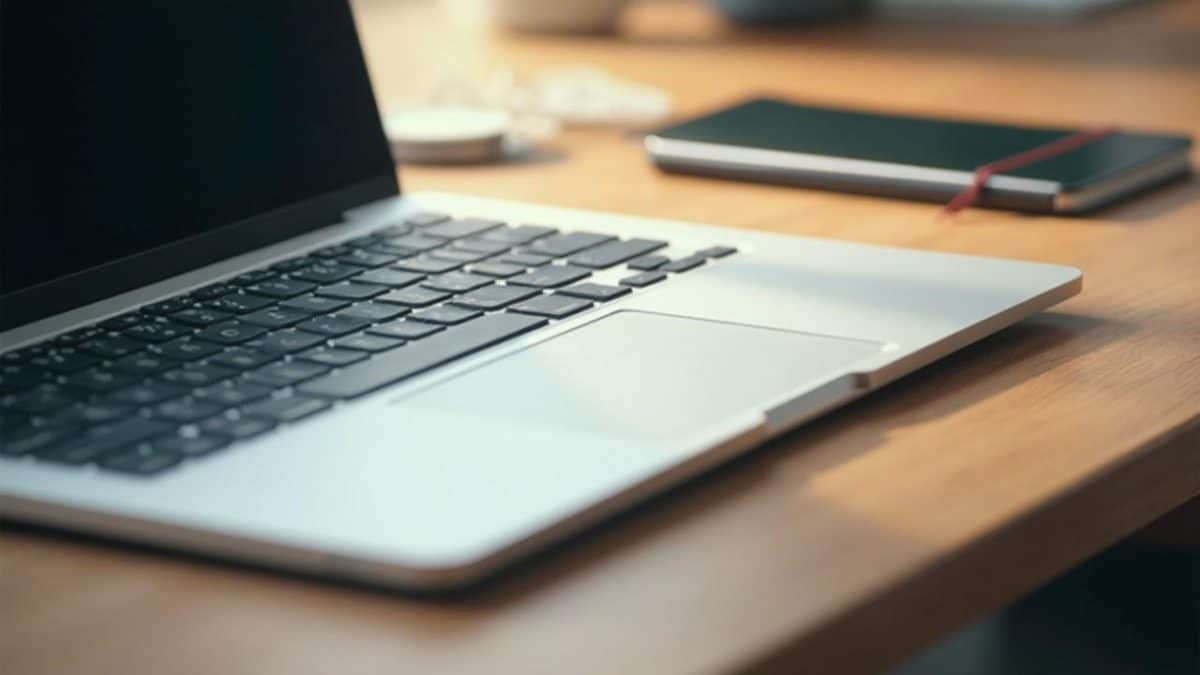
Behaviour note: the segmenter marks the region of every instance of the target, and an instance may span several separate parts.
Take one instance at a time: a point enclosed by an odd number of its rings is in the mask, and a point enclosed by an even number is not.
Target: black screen
[[[10,297],[79,273],[175,243],[194,243],[138,268],[160,278],[238,252],[236,226],[291,205],[331,196],[381,177],[395,193],[394,173],[346,0],[317,0],[301,3],[284,0],[75,0],[4,0],[0,5],[0,113],[3,125],[0,243],[0,297]],[[330,222],[336,211],[317,208],[276,223],[275,234],[289,236]],[[271,237],[260,232],[242,238],[245,245],[260,245]],[[74,300],[95,300],[83,289],[74,289]],[[224,240],[203,236],[225,229]],[[127,290],[108,282],[106,291]]]

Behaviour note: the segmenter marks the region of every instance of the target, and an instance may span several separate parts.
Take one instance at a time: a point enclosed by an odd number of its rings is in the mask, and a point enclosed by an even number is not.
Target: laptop
[[[405,194],[399,186],[346,0],[317,0],[300,11],[284,0],[90,3],[6,1],[3,19],[3,217],[0,250],[0,517],[306,573],[408,589],[441,589],[465,585],[1080,291],[1081,273],[1069,267],[890,248],[442,194]]]

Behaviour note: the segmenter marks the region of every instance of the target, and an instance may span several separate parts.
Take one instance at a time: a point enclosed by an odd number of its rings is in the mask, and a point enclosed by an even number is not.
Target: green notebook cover
[[[674,126],[655,134],[662,138],[971,172],[985,164],[1000,160],[1075,133],[1078,129],[1046,128],[948,120],[833,109],[763,98],[754,100]],[[1186,152],[1192,143],[1188,137],[1119,131],[1070,152],[1003,174],[1057,182],[1063,191],[1073,191],[1175,153]]]

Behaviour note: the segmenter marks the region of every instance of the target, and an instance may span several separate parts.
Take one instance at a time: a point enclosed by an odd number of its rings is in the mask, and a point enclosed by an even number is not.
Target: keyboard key
[[[394,267],[404,270],[425,274],[438,274],[450,271],[460,267],[464,264],[458,261],[434,258],[429,256],[421,256],[397,262]]]
[[[0,456],[18,456],[38,452],[48,448],[52,448],[78,434],[79,430],[70,426],[58,426],[52,429],[48,429],[43,426],[23,426],[23,428],[0,435]]]
[[[521,301],[539,294],[538,290],[521,287],[492,285],[475,290],[451,300],[451,304],[471,309],[486,311],[498,310],[514,302]]]
[[[383,236],[376,232],[372,232],[367,234],[363,235],[341,242],[343,244],[355,248],[360,248],[369,244]]]
[[[315,317],[297,325],[299,330],[331,337],[338,337],[359,331],[371,323],[370,321],[342,314]]]
[[[431,237],[437,237],[445,239],[458,239],[475,235],[499,227],[504,224],[500,221],[475,218],[464,218],[444,222],[423,228],[424,234]]]
[[[529,253],[514,253],[502,257],[497,260],[500,262],[525,267],[537,267],[548,264],[554,259],[552,257]]]
[[[16,350],[0,354],[0,368],[8,366],[24,365],[26,360],[22,353],[25,350]],[[4,371],[0,370],[0,375],[1,377]],[[42,351],[45,351],[43,347]]]
[[[409,312],[408,308],[399,305],[376,302],[368,302],[354,305],[342,311],[340,315],[364,320],[373,323],[392,319]]]
[[[125,357],[113,363],[113,368],[120,372],[139,377],[148,377],[178,366],[179,362],[162,355],[149,352],[145,352]]]
[[[368,248],[371,251],[399,258],[409,258],[418,255],[419,251],[401,246],[395,246],[382,242],[377,242]]]
[[[359,236],[343,242],[342,243],[353,248],[357,249],[368,246],[378,240],[385,238],[385,235],[376,232],[372,232],[365,235]]]
[[[345,244],[329,245],[313,251],[309,255],[326,259],[337,258],[353,251],[352,247]]]
[[[0,394],[17,392],[31,387],[41,382],[47,381],[51,376],[48,372],[30,364],[14,363],[0,366]]]
[[[669,262],[670,258],[663,255],[645,255],[637,258],[628,262],[629,269],[646,271],[656,269]]]
[[[52,377],[52,373],[28,363],[15,363],[0,364],[0,394],[12,393],[29,388],[39,383],[49,381]]]
[[[71,348],[59,348],[33,358],[29,360],[30,365],[46,369],[61,374],[66,374],[78,371],[98,363],[99,359]]]
[[[92,339],[80,344],[78,348],[101,357],[112,359],[119,358],[145,349],[145,344],[122,337],[107,337]]]
[[[111,421],[126,417],[134,413],[135,408],[131,405],[102,401],[90,403],[69,407],[58,412],[50,419],[51,423],[56,426],[88,426]]]
[[[244,370],[254,368],[281,358],[281,354],[273,352],[263,351],[245,347],[236,347],[227,350],[213,357],[209,362],[226,367]]]
[[[326,366],[307,362],[293,361],[272,364],[250,374],[250,378],[253,382],[274,387],[289,386],[322,375],[331,369]]]
[[[296,357],[301,360],[336,367],[342,367],[362,360],[367,358],[367,354],[360,351],[355,351],[339,349],[321,348],[306,352]]]
[[[32,416],[10,410],[0,409],[0,444],[2,444],[7,436],[19,431],[23,431],[32,426]]]
[[[380,285],[355,283],[347,282],[323,287],[315,293],[319,296],[353,301],[368,299],[389,291],[388,287]]]
[[[133,383],[136,377],[107,368],[93,368],[76,373],[65,379],[65,386],[90,393],[105,393]]]
[[[441,260],[445,260],[457,262],[464,264],[478,262],[484,260],[489,257],[487,254],[449,248],[444,248],[438,250],[432,251],[429,255],[434,258]]]
[[[270,353],[283,355],[303,350],[323,343],[326,339],[324,335],[292,330],[279,330],[271,333],[260,339],[250,343],[255,348]]]
[[[108,454],[100,458],[97,463],[102,469],[144,476],[156,474],[166,470],[182,462],[182,456],[172,452],[160,451],[153,448],[134,448]]]
[[[214,365],[200,364],[188,364],[181,368],[165,373],[160,377],[166,382],[192,388],[206,386],[236,376],[239,371]]]
[[[647,271],[624,278],[619,281],[620,284],[637,288],[648,286],[661,281],[667,277],[666,273],[654,271]]]
[[[221,297],[228,294],[237,292],[238,287],[225,283],[219,283],[206,286],[190,292],[194,299],[198,301],[206,301]]]
[[[622,296],[631,292],[630,288],[626,287],[604,285],[595,283],[583,283],[558,290],[559,294],[591,300],[599,302],[604,302]]]
[[[563,286],[585,278],[591,275],[590,270],[566,265],[551,265],[538,268],[507,280],[507,284],[533,287],[538,288],[553,288]]]
[[[202,422],[199,426],[205,432],[234,440],[242,440],[256,436],[271,430],[277,425],[272,420],[249,418],[235,418],[220,416]]]
[[[222,406],[211,402],[196,400],[190,400],[185,398],[164,403],[155,407],[153,413],[155,418],[181,423],[195,422],[221,412]]]
[[[377,297],[375,301],[402,305],[410,307],[424,307],[444,300],[450,297],[450,294],[419,287],[409,287]]]
[[[207,357],[220,351],[220,347],[214,344],[195,340],[189,337],[154,346],[150,353],[179,361],[192,361]]]
[[[591,248],[568,259],[569,264],[598,269],[606,268],[666,246],[667,242],[658,240],[636,239],[630,239],[621,241],[613,241]]]
[[[278,276],[278,273],[270,269],[261,269],[247,272],[231,279],[229,283],[237,286],[246,287],[255,285]]]
[[[445,239],[426,236],[420,233],[414,233],[405,236],[387,238],[382,243],[391,246],[398,247],[414,251],[421,252],[428,251],[442,246],[446,243]]]
[[[293,422],[320,412],[329,408],[331,404],[325,400],[300,396],[295,396],[287,398],[279,398],[263,401],[247,407],[243,412],[247,416],[265,418],[283,423]]]
[[[333,283],[358,274],[362,271],[361,267],[340,264],[327,261],[292,273],[290,277],[320,284],[326,284]]]
[[[128,387],[112,394],[107,397],[109,401],[128,404],[136,406],[146,406],[179,397],[187,393],[187,389],[182,387],[163,383],[149,382]]]
[[[710,258],[719,258],[727,256],[737,252],[737,248],[726,246],[713,246],[696,252],[695,255]]]
[[[366,332],[372,335],[406,340],[418,339],[443,330],[444,326],[404,320],[400,320],[373,327]]]
[[[99,325],[104,328],[115,331],[119,331],[137,324],[145,320],[144,315],[134,312],[118,315],[101,322]]]
[[[426,275],[396,269],[387,268],[368,271],[353,278],[355,282],[381,285],[393,288],[398,288],[408,286],[424,279]]]
[[[186,325],[172,322],[165,320],[148,321],[124,330],[123,334],[128,337],[147,342],[157,343],[166,342],[192,333],[194,329]]]
[[[37,415],[52,412],[75,402],[78,397],[57,384],[42,384],[9,398],[0,400],[0,408]]]
[[[345,368],[337,373],[300,386],[302,393],[328,398],[353,398],[367,393],[535,329],[546,324],[543,319],[513,314],[492,314],[447,330],[439,334],[380,355],[369,361]]]
[[[0,436],[0,455],[7,456],[18,456],[44,450],[56,446],[78,434],[78,429],[70,426],[51,428],[27,427],[15,432],[6,432]]]
[[[309,292],[316,288],[316,284],[296,279],[273,279],[248,287],[247,290],[257,294],[280,299],[286,299],[298,296]]]
[[[420,285],[425,288],[452,293],[460,293],[470,291],[493,283],[493,279],[489,277],[462,272],[452,272],[429,278]]]
[[[385,351],[403,345],[403,340],[365,334],[346,337],[334,341],[333,346],[340,348],[375,353]]]
[[[572,232],[574,233],[557,234],[536,240],[528,245],[529,252],[559,257],[570,255],[580,251],[615,239],[615,236],[585,232]]]
[[[226,345],[233,345],[245,342],[265,333],[266,329],[260,326],[235,320],[213,325],[196,334],[195,339]]]
[[[659,268],[659,271],[679,273],[690,270],[702,265],[706,262],[706,258],[696,255],[680,258]]]
[[[43,345],[35,345],[21,350],[10,351],[0,355],[0,365],[8,365],[24,363],[31,357],[42,354],[47,351],[47,347]]]
[[[400,236],[411,233],[414,230],[412,225],[402,223],[387,226],[375,231],[374,234],[377,239],[387,239],[385,238]]]
[[[172,319],[181,323],[199,327],[204,327],[230,319],[234,316],[229,313],[223,312],[208,308],[196,307],[184,310],[170,315]]]
[[[171,314],[190,307],[194,302],[193,298],[186,296],[168,299],[163,301],[146,305],[141,308],[142,312],[159,315]]]
[[[345,307],[349,305],[349,301],[338,299],[315,296],[305,296],[285,301],[280,303],[280,307],[305,312],[309,314],[326,314]]]
[[[365,249],[355,249],[349,254],[339,257],[338,261],[344,264],[368,268],[375,268],[390,264],[398,260],[399,256]]]
[[[413,320],[444,325],[460,324],[480,316],[482,312],[456,307],[443,305],[415,311],[408,317]]]
[[[277,307],[264,309],[242,316],[241,321],[269,329],[285,328],[310,317],[312,313],[289,307]],[[333,303],[337,305],[343,303]]]
[[[508,311],[516,312],[558,319],[563,318],[592,307],[593,303],[584,300],[555,294],[540,296],[513,306]]]
[[[107,329],[99,326],[86,326],[58,335],[54,340],[55,344],[68,346],[77,344],[84,341],[105,335],[108,331]]]
[[[479,238],[457,240],[450,247],[455,250],[461,250],[489,255],[495,255],[506,252],[512,247],[508,244],[496,241],[490,241]]]
[[[241,405],[267,397],[272,392],[271,388],[246,382],[232,381],[197,391],[194,396],[200,400],[210,402],[223,407],[231,407]]]
[[[199,434],[194,436],[187,437],[178,435],[164,437],[154,441],[151,445],[155,452],[181,456],[191,458],[205,456],[230,444],[228,438],[209,434]]]
[[[28,415],[23,414],[8,410],[0,409],[0,432],[12,432],[12,430],[25,427],[29,425],[30,419]],[[4,438],[4,433],[0,433],[0,443]]]
[[[273,303],[273,299],[263,296],[248,294],[230,294],[207,302],[206,307],[235,314],[243,314],[255,311]]]
[[[518,275],[526,271],[526,267],[499,262],[489,261],[476,264],[471,266],[468,271],[472,273],[481,274],[493,277],[506,278]]]
[[[418,227],[427,227],[445,221],[450,220],[450,216],[442,213],[432,212],[419,212],[405,217],[404,223]]]
[[[293,272],[318,263],[319,261],[311,257],[305,256],[300,256],[291,258],[272,264],[270,268],[279,272],[286,273]]]
[[[553,234],[557,232],[556,228],[533,225],[523,225],[518,227],[504,227],[491,230],[481,235],[480,238],[507,244],[511,246],[522,245],[539,238]]]
[[[52,448],[35,453],[37,457],[51,461],[72,464],[82,464],[93,460],[109,452],[117,450],[167,434],[174,430],[175,425],[167,422],[134,417],[114,424],[96,427],[81,435],[77,435],[64,443],[59,444]]]

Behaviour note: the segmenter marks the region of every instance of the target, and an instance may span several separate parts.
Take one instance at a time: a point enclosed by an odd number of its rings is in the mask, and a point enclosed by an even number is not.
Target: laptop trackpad
[[[762,409],[769,402],[810,382],[815,386],[846,372],[851,365],[880,351],[880,343],[684,317],[634,311],[619,311],[405,398],[401,404],[501,419],[511,423],[555,427],[645,440],[678,439]]]

